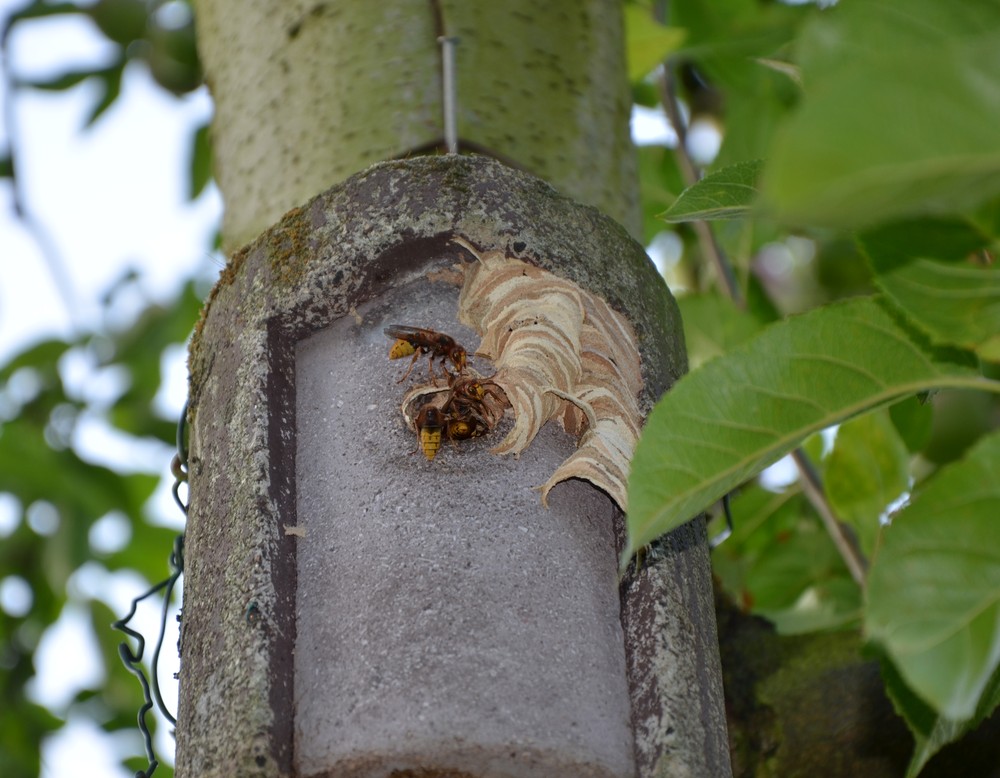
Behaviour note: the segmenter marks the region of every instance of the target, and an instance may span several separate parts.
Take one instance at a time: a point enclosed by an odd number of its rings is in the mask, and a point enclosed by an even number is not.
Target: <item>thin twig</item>
[[[819,475],[808,456],[801,448],[796,448],[791,455],[798,469],[804,493],[817,512],[850,572],[852,577],[859,586],[864,586],[867,564],[853,537],[845,529],[834,513],[826,497]]]
[[[659,82],[662,102],[668,119],[673,127],[678,139],[676,150],[678,164],[685,186],[690,187],[700,179],[700,172],[692,161],[687,146],[687,127],[681,114],[674,86],[671,66],[668,61],[664,66],[662,75]],[[727,295],[738,308],[745,308],[745,300],[731,264],[719,245],[708,223],[703,220],[691,222],[694,229],[703,253],[714,267]]]
[[[861,587],[864,583],[867,564],[854,539],[838,519],[827,499],[819,476],[804,450],[796,448],[791,454],[799,472],[805,495],[819,515],[827,531],[856,583]],[[694,164],[687,148],[687,129],[679,108],[670,63],[666,63],[660,82],[661,98],[668,118],[678,136],[677,151],[678,166],[686,186],[691,186],[699,180],[700,172]],[[692,222],[703,253],[715,267],[725,292],[734,305],[744,309],[745,300],[732,267],[717,241],[709,223],[703,220]]]

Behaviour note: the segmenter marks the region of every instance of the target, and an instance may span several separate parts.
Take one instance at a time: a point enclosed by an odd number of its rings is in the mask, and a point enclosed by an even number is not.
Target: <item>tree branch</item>
[[[663,68],[663,73],[659,82],[661,98],[667,117],[677,134],[678,140],[675,152],[685,186],[690,187],[700,179],[700,173],[691,158],[687,146],[687,127],[681,114],[678,102],[670,63],[666,62]],[[714,267],[727,295],[738,308],[745,308],[745,300],[731,264],[718,243],[708,223],[703,220],[696,220],[692,224],[703,253]]]
[[[856,542],[836,516],[826,497],[819,475],[803,449],[797,447],[791,455],[798,469],[804,493],[819,515],[827,531],[856,583],[860,586],[864,585],[867,563]],[[687,146],[687,127],[681,114],[674,84],[673,74],[668,61],[664,66],[660,82],[661,99],[667,116],[677,134],[678,140],[676,151],[678,166],[686,186],[691,186],[700,179],[700,173],[690,156]],[[738,308],[745,308],[746,302],[732,266],[716,239],[709,223],[702,219],[692,223],[703,253],[715,268],[727,296]]]
[[[826,497],[819,475],[804,449],[796,448],[791,455],[798,469],[804,493],[819,515],[827,531],[838,550],[853,578],[860,588],[864,584],[866,575],[867,563],[854,538],[836,516]]]

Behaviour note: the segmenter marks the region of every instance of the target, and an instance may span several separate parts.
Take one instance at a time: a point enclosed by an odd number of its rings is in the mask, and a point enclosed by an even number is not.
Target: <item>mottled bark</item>
[[[443,32],[459,38],[456,53],[458,137],[462,148],[489,154],[547,180],[561,192],[601,209],[637,234],[639,226],[636,168],[628,127],[631,101],[625,71],[621,4],[616,0],[506,0],[502,3],[417,0],[342,3],[299,0],[196,0],[200,53],[216,107],[213,131],[217,178],[225,200],[224,239],[228,248],[238,248],[313,195],[380,160],[405,157],[443,147],[441,56],[436,37]]]

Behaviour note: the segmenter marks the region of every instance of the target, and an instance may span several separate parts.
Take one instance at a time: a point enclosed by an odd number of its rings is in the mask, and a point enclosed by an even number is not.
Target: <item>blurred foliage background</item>
[[[4,515],[0,535],[0,774],[14,778],[39,775],[46,741],[71,722],[89,721],[108,734],[106,748],[122,762],[121,776],[147,767],[136,721],[142,698],[140,686],[118,659],[118,645],[125,636],[108,628],[127,613],[129,599],[168,576],[170,548],[184,520],[181,511],[163,498],[172,481],[169,470],[178,419],[165,417],[154,400],[164,385],[165,355],[183,348],[209,287],[204,278],[186,279],[173,299],[152,298],[137,271],[127,270],[99,301],[104,312],[95,325],[83,327],[70,337],[47,339],[29,346],[0,365],[0,496]],[[134,0],[100,0],[95,3],[24,2],[3,19],[6,148],[0,149],[0,170],[15,214],[38,239],[44,255],[52,259],[53,248],[44,231],[57,226],[35,224],[21,194],[25,187],[18,164],[16,95],[31,91],[66,93],[84,88],[94,99],[81,133],[101,133],[103,118],[120,97],[125,68],[144,72],[153,86],[178,97],[202,87],[191,12],[186,3],[147,3]],[[23,78],[7,54],[14,34],[54,18],[73,19],[104,38],[106,55],[98,65],[76,63],[67,55],[62,73],[42,81]],[[73,678],[84,663],[93,682],[50,710],[38,702],[38,671]],[[198,198],[211,178],[206,127],[191,128],[188,196]],[[134,465],[119,468],[96,462],[79,436],[98,427],[102,438],[135,449]],[[142,604],[135,627],[147,637],[147,663],[159,620],[159,603],[153,598]],[[162,652],[167,659],[160,681],[169,697],[176,661],[175,602]],[[170,758],[170,739],[160,717],[158,751]],[[17,272],[18,257],[7,257],[4,276]],[[98,775],[98,766],[79,764],[80,774]],[[93,728],[84,728],[78,738],[95,737]],[[170,764],[162,764],[156,775],[170,774]],[[89,667],[96,649],[99,667]]]
[[[680,301],[692,367],[728,353],[776,320],[877,289],[870,242],[896,231],[901,244],[937,246],[936,252],[991,268],[1000,218],[997,187],[978,179],[979,170],[946,170],[921,193],[902,172],[912,156],[941,161],[954,149],[975,151],[974,162],[996,157],[995,118],[954,85],[955,72],[921,65],[919,80],[903,64],[925,60],[920,40],[843,16],[817,23],[826,10],[813,3],[690,0],[625,4],[635,110],[674,125],[674,135],[638,147],[645,241]],[[207,290],[202,279],[189,279],[171,302],[147,300],[127,322],[114,317],[70,338],[37,342],[0,365],[0,620],[0,772],[8,778],[39,775],[46,741],[75,718],[97,723],[129,772],[147,768],[136,724],[140,687],[118,660],[119,635],[107,626],[125,613],[116,587],[127,581],[133,596],[166,577],[180,512],[170,522],[151,509],[151,499],[168,484],[177,420],[158,413],[153,400],[163,383],[164,353],[186,342]],[[722,605],[723,640],[730,634],[730,610],[767,619],[768,633],[844,644],[851,662],[863,661],[860,627],[865,594],[831,539],[794,468],[781,466],[742,486],[731,498],[736,532],[713,555]],[[907,494],[1000,425],[998,397],[984,392],[941,392],[929,403],[915,397],[812,438],[804,446],[827,489],[828,499],[866,558],[877,548],[882,524]],[[43,81],[21,80],[5,56],[7,123],[12,121],[13,95],[22,90],[69,91],[86,82],[100,86],[83,132],[101,132],[101,118],[119,96],[125,67],[141,68],[158,88],[180,96],[202,87],[190,7],[183,1],[100,0],[92,5],[38,0],[23,3],[4,21],[3,48],[15,30],[54,15],[78,17],[98,30],[117,54],[97,69],[68,62],[63,73]],[[703,173],[768,157],[763,189],[779,218],[747,215],[711,222],[660,218]],[[43,706],[31,692],[42,644],[68,612],[81,616],[100,653],[99,681],[55,709]],[[136,444],[160,446],[163,467],[152,473],[96,464],[80,452],[78,429],[96,419]],[[982,19],[963,1],[940,24],[974,55],[996,50],[996,2],[984,1]],[[212,177],[207,127],[191,127],[188,196],[198,198]],[[14,142],[0,152],[0,173],[22,218],[17,150]],[[834,208],[803,186],[811,165],[842,189]],[[930,754],[959,735],[932,731],[939,721],[930,710],[923,729],[906,719]],[[105,307],[141,289],[140,278],[128,273],[106,293]],[[804,103],[803,81],[824,84],[836,99]],[[994,30],[987,41],[961,39],[962,25]],[[758,758],[737,754],[737,774],[754,775]],[[926,208],[935,196],[956,192],[955,208]],[[877,186],[848,174],[880,167]],[[851,67],[830,68],[827,59],[852,51]],[[927,0],[915,12],[934,22],[940,12]],[[831,160],[830,147],[852,145],[855,153]],[[712,510],[710,532],[722,532],[721,508]],[[167,635],[164,654],[175,653],[176,625]],[[161,718],[157,750],[170,749]],[[741,683],[727,669],[727,692],[735,693]],[[936,120],[906,123],[913,109]],[[928,145],[944,132],[947,149]],[[750,662],[723,648],[727,661]],[[978,724],[994,709],[987,704],[973,723]],[[982,369],[997,378],[995,358]],[[172,774],[167,762],[156,775]]]

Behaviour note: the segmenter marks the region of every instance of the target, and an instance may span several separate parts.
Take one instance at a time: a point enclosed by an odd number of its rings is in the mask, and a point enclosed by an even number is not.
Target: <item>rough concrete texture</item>
[[[478,340],[454,322],[458,289],[416,280],[357,310],[364,322],[347,317],[299,344],[296,358],[298,523],[307,534],[298,543],[297,643],[295,656],[296,762],[302,775],[387,776],[394,769],[463,770],[477,776],[634,776],[629,696],[617,590],[613,505],[605,495],[579,482],[553,491],[550,511],[542,509],[535,486],[576,447],[573,439],[551,424],[518,461],[487,452],[503,434],[455,446],[447,444],[430,463],[417,451],[415,435],[405,427],[398,405],[408,383],[396,384],[406,365],[388,361],[384,327],[395,322],[428,326],[453,334],[472,352]],[[413,371],[418,382],[426,375],[426,358]]]
[[[303,749],[308,731],[294,703],[306,669],[294,663],[299,628],[313,634],[298,606],[310,603],[310,575],[331,575],[324,556],[351,553],[380,572],[367,579],[393,589],[394,601],[414,595],[439,613],[399,624],[390,636],[399,644],[436,632],[458,636],[467,630],[494,651],[456,647],[405,654],[415,677],[442,674],[443,659],[497,658],[500,644],[526,652],[541,664],[582,651],[603,659],[593,675],[610,684],[609,621],[581,648],[577,636],[598,612],[610,616],[605,599],[586,606],[584,592],[596,593],[614,554],[592,548],[606,521],[601,495],[588,496],[585,484],[563,484],[551,495],[560,507],[529,523],[520,518],[536,508],[529,501],[496,514],[496,528],[471,518],[486,512],[480,490],[493,476],[480,473],[488,461],[509,479],[505,493],[543,482],[553,467],[544,461],[533,479],[517,469],[544,455],[561,462],[567,441],[559,434],[515,462],[489,456],[482,440],[442,454],[432,464],[402,451],[411,441],[388,415],[365,410],[375,399],[354,410],[382,426],[347,441],[341,459],[363,461],[385,446],[381,468],[365,463],[371,478],[386,484],[379,497],[393,519],[375,511],[375,490],[354,534],[370,527],[372,536],[322,541],[285,532],[299,523],[299,437],[311,434],[322,413],[297,424],[296,348],[307,339],[358,309],[371,316],[387,295],[424,277],[428,262],[451,255],[450,238],[457,233],[483,249],[498,247],[580,284],[629,317],[640,337],[646,409],[686,368],[677,306],[639,245],[609,218],[560,196],[543,182],[484,158],[424,158],[376,165],[295,210],[231,260],[212,294],[190,349],[191,501],[187,532],[176,772],[179,778],[223,776],[290,776],[312,767],[297,763],[293,742]],[[646,568],[620,589],[638,776],[661,775],[665,756],[681,775],[722,776],[725,726],[704,529],[695,521],[673,533]],[[480,618],[448,623],[441,597],[477,589],[489,603],[485,573],[506,547],[509,579],[525,581],[525,605],[497,602]],[[563,642],[529,645],[534,629],[518,633],[529,647],[488,630],[495,619],[543,621],[560,609],[533,596],[552,577],[552,592],[576,601],[561,624]],[[539,723],[531,741],[517,741],[526,765],[557,739]],[[357,360],[330,366],[339,380],[391,367],[386,359],[377,369]],[[364,586],[340,600],[370,609],[391,598]],[[614,723],[604,745],[593,744],[586,760],[608,759],[621,727]],[[490,532],[509,535],[487,561],[476,548]],[[374,398],[399,389],[381,373],[371,377]],[[346,650],[327,659],[330,669],[362,659]],[[372,665],[382,671],[365,682],[391,678],[377,661],[379,645],[370,643]],[[419,555],[421,547],[442,554],[437,571]],[[330,607],[323,629],[334,630],[342,616]],[[516,719],[525,709],[507,706],[494,715]],[[398,702],[408,714],[418,698],[401,696]],[[315,477],[336,480],[336,469],[318,469]],[[306,493],[303,507],[332,510],[319,504]],[[565,506],[580,501],[580,515],[568,517]],[[334,741],[345,733],[336,727],[326,734]],[[447,775],[481,774],[455,767]],[[346,491],[341,502],[348,506],[357,497]],[[458,550],[442,551],[450,535]]]

